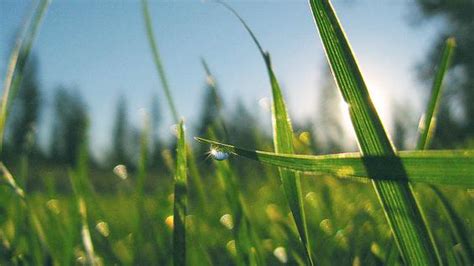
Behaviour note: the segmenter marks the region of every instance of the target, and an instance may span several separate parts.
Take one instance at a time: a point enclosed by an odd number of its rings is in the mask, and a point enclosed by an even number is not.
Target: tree
[[[128,138],[130,133],[129,130],[127,114],[127,107],[126,100],[123,96],[119,98],[116,109],[115,118],[112,135],[113,137],[113,141],[111,151],[111,160],[113,165],[118,163],[128,165],[130,164],[130,157],[129,152],[127,149]]]
[[[447,36],[455,36],[457,45],[452,62],[452,70],[453,78],[447,80],[446,85],[448,95],[447,100],[443,101],[434,140],[433,145],[439,147],[450,147],[456,145],[456,143],[462,143],[474,137],[474,94],[474,50],[471,48],[474,47],[474,21],[473,17],[474,11],[474,1],[470,0],[417,0],[420,13],[426,18],[431,18],[438,17],[442,18],[446,26],[433,47],[429,53],[426,64],[427,68],[422,70],[422,77],[431,81],[434,76],[433,70],[438,62],[444,42]],[[456,111],[456,107],[460,107],[460,115],[455,115]]]
[[[40,114],[40,90],[37,75],[38,64],[36,58],[32,57],[29,63],[21,74],[23,77],[21,84],[15,99],[14,100],[10,132],[11,140],[10,145],[15,149],[17,154],[25,152],[29,150],[33,151],[36,150],[34,143],[31,137],[35,132]]]
[[[150,163],[152,167],[158,166],[160,169],[163,164],[162,161],[161,151],[163,150],[164,146],[159,134],[159,130],[162,118],[161,113],[159,99],[155,93],[151,99],[151,116],[150,114],[151,122],[150,120],[151,125],[150,130],[151,128],[151,146],[152,144],[151,153],[151,158]]]
[[[197,131],[197,135],[200,136],[208,137],[209,130],[213,129],[212,130],[216,138],[221,139],[227,138],[226,131],[223,119],[221,115],[222,110],[223,106],[221,94],[220,96],[217,82],[214,77],[211,73],[207,64],[203,59],[202,61],[203,67],[206,73],[206,81],[204,89],[205,89],[202,107],[200,114],[199,122]],[[198,154],[203,154],[206,152],[205,148],[201,144],[199,147]]]
[[[87,137],[88,118],[85,106],[80,94],[77,92],[71,92],[63,87],[59,87],[56,91],[54,101],[54,123],[51,138],[51,158],[59,163],[64,163],[72,165],[76,163],[81,146],[81,144]]]

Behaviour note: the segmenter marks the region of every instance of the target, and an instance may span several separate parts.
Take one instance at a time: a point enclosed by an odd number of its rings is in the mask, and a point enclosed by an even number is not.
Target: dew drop
[[[220,161],[228,159],[229,155],[229,153],[219,150],[213,147],[211,147],[209,154],[216,160]]]
[[[237,253],[235,240],[231,240],[227,242],[226,247],[229,252],[233,255],[235,256]]]
[[[52,199],[48,201],[47,200],[46,205],[48,210],[57,215],[61,213],[60,212],[59,201],[56,199]]]
[[[224,214],[219,220],[221,224],[225,227],[230,230],[234,228],[233,220],[232,216],[229,214]]]
[[[107,223],[103,221],[99,221],[96,225],[96,229],[102,236],[107,237],[109,236],[110,232],[109,227]]]
[[[174,217],[175,216],[171,215],[169,216],[165,219],[165,223],[167,227],[171,230],[175,229],[174,228]]]
[[[128,172],[126,166],[122,164],[118,164],[120,165],[115,166],[113,170],[113,173],[123,180],[127,179],[128,175]]]
[[[179,124],[172,124],[174,125],[170,126],[170,130],[173,135],[177,137],[178,137],[179,131]],[[186,131],[186,127],[187,126],[183,125],[183,131]]]
[[[275,248],[275,250],[273,252],[274,256],[282,263],[284,263],[284,264],[288,262],[288,258],[286,250],[284,247],[278,246],[280,247]]]

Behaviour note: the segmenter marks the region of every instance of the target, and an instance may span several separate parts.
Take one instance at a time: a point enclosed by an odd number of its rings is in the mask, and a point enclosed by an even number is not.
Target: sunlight
[[[389,100],[390,98],[383,90],[379,89],[372,89],[374,88],[378,88],[378,86],[369,86],[369,84],[373,85],[379,82],[373,80],[367,81],[369,91],[371,99],[384,126],[387,131],[390,131],[391,125],[391,108]],[[341,120],[342,127],[345,132],[351,132],[349,137],[351,138],[353,137],[355,138],[349,113],[348,109],[348,105],[342,98],[339,102],[339,109],[342,115]]]

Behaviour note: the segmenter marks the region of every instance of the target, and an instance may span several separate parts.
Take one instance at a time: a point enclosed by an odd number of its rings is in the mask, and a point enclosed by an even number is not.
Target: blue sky
[[[149,108],[151,95],[156,94],[160,97],[164,118],[169,117],[148,44],[139,1],[53,1],[46,16],[33,50],[39,59],[42,91],[47,102],[43,113],[46,121],[51,108],[51,96],[58,84],[78,89],[87,103],[91,118],[91,142],[97,155],[107,150],[116,103],[121,94],[128,100],[129,117],[135,124],[139,124],[139,109]],[[270,88],[263,62],[255,46],[241,25],[227,10],[212,2],[182,1],[150,1],[155,32],[172,91],[179,111],[185,118],[190,129],[198,116],[204,89],[204,72],[200,63],[201,56],[207,60],[221,87],[225,102],[231,106],[239,97],[268,123],[269,115],[257,105],[260,98],[270,96]],[[394,101],[415,108],[413,119],[418,119],[426,97],[423,89],[426,85],[418,83],[416,76],[416,64],[422,61],[438,32],[441,23],[434,21],[414,26],[416,5],[409,1],[369,1],[334,1],[333,3],[357,57],[363,74],[390,132],[391,113],[390,108]],[[282,1],[228,1],[248,22],[265,48],[271,53],[275,71],[284,89],[290,112],[294,120],[301,121],[314,118],[317,108],[319,84],[324,73],[323,67],[326,63],[322,47],[306,0]],[[11,41],[32,6],[30,1],[1,0],[0,5],[0,72],[3,80]],[[163,121],[163,136],[171,135],[169,129],[170,119]],[[39,133],[48,135],[47,126]]]

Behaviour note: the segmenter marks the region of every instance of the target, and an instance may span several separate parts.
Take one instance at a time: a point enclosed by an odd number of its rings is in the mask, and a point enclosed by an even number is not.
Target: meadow
[[[309,4],[315,21],[314,33],[321,39],[330,68],[338,89],[346,104],[357,139],[359,152],[320,154],[311,133],[292,124],[278,79],[273,69],[270,54],[241,16],[226,3],[217,2],[246,29],[265,63],[272,95],[271,109],[272,125],[271,137],[254,128],[238,130],[239,125],[222,111],[218,80],[203,60],[208,89],[215,106],[210,121],[197,137],[190,136],[176,106],[161,58],[154,32],[147,0],[142,0],[142,8],[150,49],[174,125],[176,140],[170,145],[161,147],[157,153],[161,163],[152,167],[151,162],[157,158],[150,152],[152,129],[149,121],[144,118],[142,130],[136,137],[138,152],[134,166],[118,161],[110,168],[99,168],[90,157],[87,135],[80,135],[73,161],[60,166],[42,159],[35,159],[22,148],[9,145],[8,152],[3,152],[0,165],[0,265],[339,265],[472,265],[474,261],[473,244],[474,152],[472,144],[460,145],[458,149],[430,150],[443,91],[443,80],[449,68],[456,45],[455,38],[447,38],[439,60],[427,106],[419,125],[416,150],[397,151],[382,124],[336,12],[328,0],[310,0]],[[11,105],[19,91],[28,57],[50,2],[41,0],[14,47],[5,79],[0,114],[0,150],[8,145],[3,142]]]

